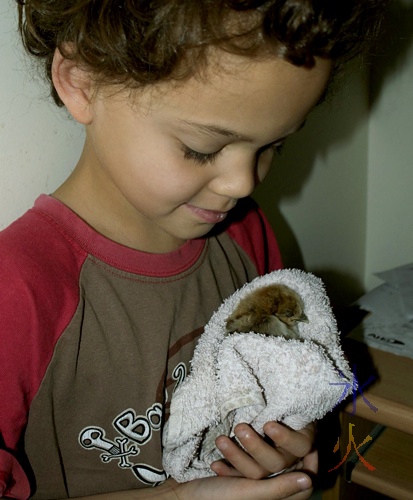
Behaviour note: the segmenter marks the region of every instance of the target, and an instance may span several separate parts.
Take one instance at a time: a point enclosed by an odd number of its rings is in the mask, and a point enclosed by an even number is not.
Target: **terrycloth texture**
[[[339,402],[347,381],[352,386],[352,374],[341,350],[336,323],[321,280],[312,274],[293,269],[276,271],[255,279],[228,298],[214,314],[205,329],[194,352],[190,374],[176,390],[171,401],[170,416],[164,428],[163,440],[164,452],[163,458],[165,471],[179,482],[215,475],[209,468],[212,461],[222,458],[214,443],[216,436],[223,434],[233,436],[233,429],[240,422],[249,423],[258,433],[263,434],[263,425],[268,421],[280,421],[298,431],[310,422],[321,418]],[[241,299],[252,291],[274,283],[282,283],[293,289],[301,296],[309,323],[298,323],[300,339],[289,339],[252,333],[236,333],[226,336],[226,321]]]

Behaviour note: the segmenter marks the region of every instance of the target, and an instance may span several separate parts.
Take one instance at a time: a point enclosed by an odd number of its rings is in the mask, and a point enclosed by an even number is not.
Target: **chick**
[[[277,336],[283,336],[288,339],[294,339],[299,337],[297,322],[308,322],[308,319],[304,312],[304,304],[300,296],[293,290],[285,285],[279,284],[275,284],[257,289],[242,299],[236,309],[228,319],[226,325],[227,333],[240,332],[254,332]]]

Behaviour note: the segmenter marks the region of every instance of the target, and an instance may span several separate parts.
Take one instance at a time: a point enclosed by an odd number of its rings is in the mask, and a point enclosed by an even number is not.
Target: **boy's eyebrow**
[[[218,135],[235,139],[248,142],[253,142],[252,138],[239,133],[239,132],[212,124],[204,124],[183,120],[179,121],[184,125],[206,134],[214,135]],[[301,130],[304,126],[307,120],[308,119],[304,119],[300,125],[296,127],[294,131],[287,135],[291,135]],[[286,136],[282,138],[279,140],[284,140]]]
[[[201,132],[213,135],[219,135],[245,141],[252,141],[251,138],[230,129],[229,129],[211,124],[203,124],[184,120],[180,120],[180,123]]]

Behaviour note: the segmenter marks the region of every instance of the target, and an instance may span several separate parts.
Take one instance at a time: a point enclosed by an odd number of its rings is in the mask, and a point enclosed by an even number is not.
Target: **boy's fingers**
[[[243,477],[241,473],[236,469],[234,467],[230,466],[222,460],[220,460],[212,463],[210,467],[213,472],[219,476],[224,477]]]
[[[268,422],[264,427],[265,432],[272,442],[266,442],[249,426],[245,424],[236,425],[235,432],[242,448],[225,436],[220,436],[215,443],[225,458],[236,470],[235,472],[224,464],[217,464],[213,470],[220,475],[233,476],[240,475],[254,479],[259,479],[267,476],[271,473],[277,472],[290,467],[296,463],[298,459],[306,456],[311,451],[314,433],[312,428],[295,431],[275,422]],[[305,468],[315,472],[317,469],[316,456],[305,464]]]
[[[275,444],[286,452],[296,457],[304,457],[312,451],[315,435],[315,426],[312,424],[299,431],[295,431],[275,422],[267,422],[264,426],[264,432]]]
[[[229,464],[220,461],[213,464],[211,468],[217,475],[230,477],[241,476],[252,479],[266,478],[269,474],[279,472],[296,464],[299,459],[303,458],[303,468],[308,472],[317,473],[317,452],[311,451],[314,434],[314,430],[312,425],[300,431],[295,431],[275,422],[268,422],[264,427],[265,433],[273,442],[265,442],[259,434],[246,424],[239,424],[235,429],[236,435],[242,447],[227,437],[221,435],[216,441],[217,446]]]
[[[217,446],[227,461],[231,464],[235,471],[222,462],[217,463],[217,465],[212,469],[219,475],[243,476],[252,479],[260,479],[267,476],[271,471],[264,466],[253,457],[251,451],[247,446],[244,450],[231,440],[224,436],[220,436],[216,441]],[[260,438],[259,440],[259,444],[269,447]],[[242,445],[245,446],[243,440],[241,440]],[[273,449],[271,453],[275,453]]]
[[[305,456],[303,460],[303,464],[302,468],[307,472],[311,473],[315,475],[318,473],[318,451],[315,449]]]
[[[274,446],[274,442],[265,442],[260,435],[253,430],[249,425],[241,424],[234,429],[237,437],[246,451],[261,467],[263,475],[266,476],[270,473],[278,472],[290,466],[296,461],[297,457],[289,453],[289,451],[282,448]]]

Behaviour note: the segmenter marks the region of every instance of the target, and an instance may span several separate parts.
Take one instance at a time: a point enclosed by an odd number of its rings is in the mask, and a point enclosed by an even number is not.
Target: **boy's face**
[[[210,69],[206,79],[193,79],[177,84],[166,83],[139,92],[132,101],[129,91],[113,94],[102,91],[93,99],[85,149],[76,171],[80,189],[76,196],[85,197],[81,216],[99,231],[113,240],[141,250],[158,253],[173,251],[189,239],[203,236],[224,219],[240,198],[248,196],[267,174],[276,148],[288,136],[298,130],[322,94],[329,77],[331,63],[320,59],[313,69],[298,68],[280,59],[248,62],[237,56],[226,55],[218,70]],[[100,207],[95,212],[87,207]]]

